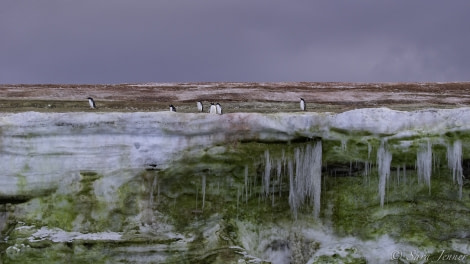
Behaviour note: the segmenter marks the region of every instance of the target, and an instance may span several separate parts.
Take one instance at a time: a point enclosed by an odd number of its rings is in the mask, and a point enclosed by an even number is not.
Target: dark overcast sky
[[[428,0],[424,1],[398,0],[353,0],[335,1],[295,0],[291,1],[265,0],[230,1],[225,0],[43,0],[2,0],[0,4],[0,83],[123,83],[148,82],[259,81],[267,82],[292,81],[390,82],[409,81],[470,81],[470,0]]]

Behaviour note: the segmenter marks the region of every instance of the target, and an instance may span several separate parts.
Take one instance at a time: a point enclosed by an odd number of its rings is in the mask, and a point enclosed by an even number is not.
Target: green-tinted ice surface
[[[460,254],[468,254],[470,222],[470,194],[468,176],[470,165],[470,142],[468,133],[448,133],[444,135],[428,135],[391,139],[385,143],[392,156],[390,175],[387,180],[384,207],[380,206],[378,186],[377,153],[384,138],[378,135],[333,131],[339,135],[335,140],[299,137],[289,141],[233,141],[209,147],[197,152],[190,151],[164,169],[159,168],[136,171],[134,176],[120,184],[109,197],[96,187],[104,181],[104,176],[95,171],[83,171],[70,185],[31,197],[25,202],[4,206],[3,214],[8,216],[2,231],[1,258],[4,263],[174,263],[240,263],[263,258],[262,250],[290,248],[292,263],[299,263],[308,259],[323,246],[315,237],[289,236],[282,241],[282,230],[294,229],[301,222],[330,229],[338,237],[353,237],[365,241],[373,241],[386,235],[396,241],[435,254],[443,250]],[[289,160],[295,161],[295,149],[322,141],[321,209],[319,219],[313,217],[313,204],[308,200],[300,207],[298,219],[294,218],[289,202],[290,182],[288,171]],[[462,141],[462,161],[464,176],[461,199],[458,184],[453,179],[451,170],[447,165],[447,146],[457,140]],[[121,235],[120,240],[84,238],[56,242],[53,235],[33,235],[43,227],[71,234],[86,234],[117,233]],[[430,187],[417,177],[417,154],[429,141],[432,146],[432,174]],[[341,254],[323,255],[315,259],[319,263],[366,263],[367,252],[358,252],[351,247]],[[254,243],[266,232],[272,232],[273,241],[261,246],[270,236],[263,237],[253,248],[245,248],[250,243]],[[18,189],[22,191],[28,184],[27,179],[18,174]],[[269,183],[266,191],[266,158],[268,154],[270,161]],[[253,225],[252,231],[247,233],[240,230],[241,223]]]

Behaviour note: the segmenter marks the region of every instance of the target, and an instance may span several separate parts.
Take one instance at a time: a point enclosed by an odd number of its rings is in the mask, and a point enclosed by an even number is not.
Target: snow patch
[[[68,232],[58,228],[54,228],[50,229],[46,227],[43,227],[37,231],[28,238],[29,242],[38,242],[44,240],[49,240],[53,242],[71,242],[74,240],[82,240],[105,241],[116,241],[121,240],[122,236],[120,233],[112,232],[105,232],[91,233],[85,234],[78,232]]]

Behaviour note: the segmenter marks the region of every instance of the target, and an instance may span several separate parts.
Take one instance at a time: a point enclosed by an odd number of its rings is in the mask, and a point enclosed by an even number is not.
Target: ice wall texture
[[[470,128],[470,108],[427,110],[410,112],[396,111],[384,108],[371,108],[354,110],[338,114],[326,113],[278,113],[274,114],[236,113],[223,115],[189,114],[163,112],[149,113],[43,113],[30,112],[0,115],[0,190],[1,196],[30,195],[45,189],[55,188],[60,181],[82,171],[95,171],[103,175],[112,175],[117,178],[128,177],[149,166],[168,167],[171,161],[213,145],[237,141],[287,141],[302,137],[341,141],[378,139],[383,142],[394,140],[399,147],[421,138],[426,138],[429,145],[436,141],[442,141],[441,135],[467,133]],[[461,173],[459,167],[460,143],[443,142],[449,146],[449,163],[455,172],[455,181],[460,182]],[[431,155],[426,144],[425,151],[418,155],[418,166],[427,182],[429,165],[425,165],[425,158]],[[379,169],[386,179],[388,165],[378,157]],[[389,153],[382,146],[378,152]]]
[[[452,240],[452,245],[443,249],[468,253],[468,179],[470,147],[470,108],[405,112],[380,108],[376,109],[360,109],[339,114],[327,113],[238,113],[218,115],[161,112],[151,113],[38,113],[0,114],[0,232],[7,242],[0,246],[0,254],[17,263],[34,258],[41,262],[46,251],[63,259],[63,250],[70,241],[85,241],[94,245],[91,249],[69,250],[69,256],[77,258],[81,251],[89,262],[116,263],[124,259],[131,263],[147,263],[149,258],[175,263],[171,257],[194,256],[188,263],[203,256],[235,251],[233,259],[269,259],[276,254],[287,263],[321,262],[321,258],[353,252],[347,256],[380,264],[391,257],[389,250],[409,248],[392,241],[382,243],[384,234],[394,234],[398,242],[408,234],[414,235],[404,242],[423,241],[433,249]],[[363,234],[364,243],[340,237],[330,244],[331,236],[322,235],[311,227],[323,223],[333,226],[331,232],[344,235]],[[372,253],[370,245],[379,241],[380,250]],[[54,244],[46,248],[35,246],[45,240]],[[306,245],[312,249],[320,247],[317,252],[305,251]],[[142,246],[142,238],[153,245]],[[111,253],[104,256],[102,246]],[[337,250],[338,240],[342,248]]]

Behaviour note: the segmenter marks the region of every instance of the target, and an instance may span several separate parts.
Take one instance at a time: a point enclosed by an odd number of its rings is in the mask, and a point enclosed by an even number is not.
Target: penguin
[[[176,112],[176,108],[172,105],[169,106],[170,110],[169,108],[170,112]]]
[[[303,98],[300,98],[300,109],[303,111],[307,110],[306,109],[306,104]]]
[[[216,105],[216,112],[217,114],[222,115],[222,108],[220,104],[218,102]]]
[[[87,99],[88,99],[89,104],[92,109],[95,109],[96,107],[96,105],[92,97],[88,97]]]
[[[199,112],[203,112],[203,105],[201,101],[198,101],[197,103],[197,107]]]
[[[213,104],[215,103],[211,103],[210,109],[209,113],[212,114],[216,114],[217,112],[216,107],[217,106]]]

